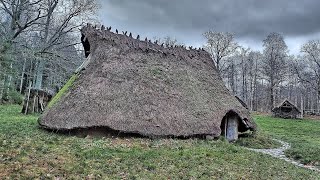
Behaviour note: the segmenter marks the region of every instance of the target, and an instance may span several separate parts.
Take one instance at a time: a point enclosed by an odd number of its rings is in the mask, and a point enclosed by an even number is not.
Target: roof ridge
[[[102,25],[101,28],[97,28],[97,26],[93,26],[90,24],[88,24],[81,29],[81,33],[85,36],[85,41],[88,37],[86,36],[95,35],[101,39],[109,41],[114,43],[114,45],[118,45],[121,49],[141,49],[147,52],[148,52],[148,50],[157,52],[165,54],[182,55],[184,54],[194,56],[206,57],[206,58],[210,57],[211,58],[210,54],[203,49],[205,48],[194,48],[191,46],[187,47],[183,45],[176,45],[167,47],[165,44],[158,44],[158,42],[157,41],[153,42],[152,41],[145,38],[145,40],[141,40],[140,35],[137,35],[137,38],[134,38],[131,32],[129,36],[126,35],[127,31],[120,35],[118,30],[117,29],[115,33],[111,31],[111,27],[106,28]]]

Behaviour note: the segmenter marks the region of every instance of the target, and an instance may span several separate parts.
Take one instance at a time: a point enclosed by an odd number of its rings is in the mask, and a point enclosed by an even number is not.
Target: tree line
[[[236,42],[233,34],[226,32],[216,32],[211,30],[203,34],[207,40],[204,48],[210,53],[212,58],[221,77],[230,91],[244,101],[252,111],[270,111],[278,104],[284,100],[287,99],[294,103],[300,108],[311,113],[319,113],[320,106],[319,102],[320,92],[320,40],[312,40],[302,45],[300,55],[291,55],[286,44],[283,36],[278,33],[270,33],[263,41],[263,52],[254,51],[249,48],[242,47]]]
[[[23,98],[27,89],[34,89],[45,90],[49,92],[53,92],[60,88],[76,67],[80,65],[83,60],[82,50],[80,46],[79,29],[85,22],[89,21],[93,18],[98,6],[96,1],[92,0],[0,0],[0,103],[14,102],[19,103]]]
[[[94,17],[98,7],[97,1],[91,0],[0,0],[0,103],[14,102],[19,103],[25,98],[28,89],[35,89],[44,90],[53,94],[61,88],[73,72],[85,60],[80,42],[79,30],[85,23],[95,21]],[[204,47],[210,54],[221,77],[230,91],[244,101],[252,111],[269,111],[280,102],[285,99],[289,99],[303,109],[319,113],[320,105],[319,101],[320,93],[320,40],[314,40],[307,42],[301,46],[301,55],[290,55],[288,48],[282,35],[277,33],[270,33],[263,41],[263,51],[259,52],[241,46],[236,42],[234,34],[226,32],[216,32],[211,30],[203,34],[207,41]],[[166,37],[154,39],[167,45],[179,44],[175,38]]]

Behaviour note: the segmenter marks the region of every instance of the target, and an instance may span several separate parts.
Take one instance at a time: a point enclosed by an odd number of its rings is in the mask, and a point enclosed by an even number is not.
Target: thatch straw
[[[222,120],[228,112],[232,111],[238,114],[240,123],[240,130],[245,131],[249,129],[254,130],[256,125],[252,120],[247,109],[243,107],[235,97],[231,95],[220,78],[208,53],[202,50],[187,50],[183,47],[167,48],[149,42],[141,41],[123,35],[115,34],[109,31],[97,30],[89,25],[81,30],[85,40],[89,42],[91,60],[86,69],[81,74],[67,94],[65,94],[59,102],[51,108],[47,110],[39,120],[41,126],[48,129],[59,130],[69,130],[81,128],[106,127],[118,131],[130,133],[135,133],[148,136],[183,136],[206,135],[219,136],[221,132],[220,127]]]

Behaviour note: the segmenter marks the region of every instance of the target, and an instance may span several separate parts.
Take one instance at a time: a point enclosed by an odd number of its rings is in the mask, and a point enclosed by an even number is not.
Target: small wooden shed
[[[22,111],[21,113],[27,114],[38,113],[42,113],[49,102],[52,98],[53,97],[53,93],[46,90],[32,88],[28,88],[27,91],[27,95],[24,100]]]
[[[284,100],[282,103],[275,107],[272,111],[274,117],[285,118],[297,119],[298,118],[303,118],[302,112],[301,111],[298,107],[288,100]]]

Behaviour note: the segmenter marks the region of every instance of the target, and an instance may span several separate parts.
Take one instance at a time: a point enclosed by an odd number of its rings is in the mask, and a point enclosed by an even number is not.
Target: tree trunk
[[[242,57],[241,61],[241,65],[242,71],[241,69],[242,73],[242,99],[245,103],[246,102],[245,97],[245,72],[244,61],[244,57]]]
[[[10,63],[10,72],[5,76],[4,81],[4,86],[2,94],[2,100],[6,100],[4,101],[8,100],[8,93],[9,95],[12,79],[12,75],[10,74],[12,69],[13,65],[14,64]]]
[[[313,114],[314,112],[315,107],[314,109],[314,103],[313,99],[312,90],[309,94],[310,98],[309,97],[310,101],[310,107],[312,108],[310,108]]]
[[[235,73],[234,62],[232,62],[231,67],[231,88],[233,93],[236,94],[235,85]]]
[[[250,88],[249,103],[250,111],[253,111],[253,79],[251,76],[250,81]]]
[[[29,83],[28,93],[27,94],[27,98],[25,102],[26,104],[25,105],[25,109],[23,113],[26,115],[27,114],[28,114],[29,103],[30,99],[31,89],[32,85],[31,87],[31,80]]]
[[[282,85],[281,83],[279,89],[278,93],[278,97],[275,102],[278,103],[281,101],[282,101],[282,93],[281,95],[282,91]]]
[[[297,79],[295,78],[294,84],[295,82],[294,87],[294,91],[295,95],[294,93],[295,101],[296,105],[298,102],[298,90],[297,85],[298,87],[297,83]]]
[[[24,62],[22,71],[20,79],[20,85],[19,92],[22,93],[23,86],[24,78],[26,67],[26,60],[28,59],[24,58]]]
[[[9,93],[11,85],[12,85],[12,78],[13,80],[12,75],[13,74],[9,74],[8,79],[8,83],[7,92]],[[12,70],[13,66],[12,61],[10,64],[10,70]]]
[[[316,93],[316,114],[319,115],[320,114],[319,105],[319,95],[320,94]]]
[[[258,81],[257,77],[258,69],[258,64],[256,59],[255,65],[254,84],[254,89],[253,87],[254,93],[252,102],[254,105],[254,110],[256,111],[258,110],[257,95],[257,79]]]
[[[4,85],[5,87],[5,82],[4,78],[0,78],[0,104],[3,102],[1,102],[3,98],[3,97],[4,87],[5,89]]]
[[[304,102],[303,98],[303,94],[301,92],[301,118],[303,118],[304,114],[304,105],[303,100]]]
[[[264,106],[261,104],[264,104],[264,97],[262,100],[260,97],[260,105],[261,103],[260,107],[260,111],[263,112]],[[264,82],[262,78],[261,82],[262,86],[261,87],[264,87]],[[263,88],[261,88],[260,91],[261,92],[265,92],[263,90],[265,89]],[[264,95],[263,93],[262,96]],[[266,104],[269,102],[265,103]]]
[[[35,88],[40,90],[42,88],[43,74],[45,66],[45,62],[42,58],[41,60],[39,60],[36,73],[36,77],[35,86],[34,86]]]
[[[271,84],[270,91],[270,105],[269,110],[272,110],[274,106],[274,89],[272,85]]]

